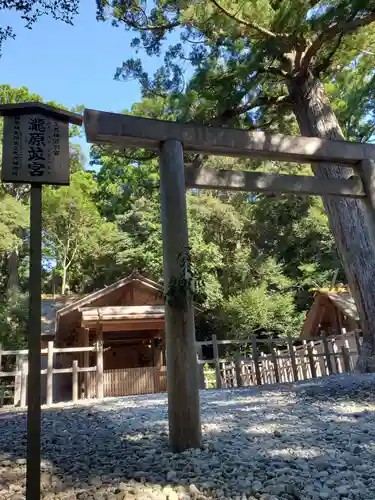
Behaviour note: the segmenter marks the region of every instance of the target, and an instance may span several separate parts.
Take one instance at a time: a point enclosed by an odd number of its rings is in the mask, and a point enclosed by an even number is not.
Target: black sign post
[[[82,116],[39,103],[24,103],[12,105],[0,105],[0,116],[4,116],[3,159],[1,177],[3,182],[22,183],[31,183],[30,204],[30,258],[29,291],[28,352],[27,414],[27,457],[26,500],[40,500],[41,495],[40,482],[41,455],[40,448],[41,426],[41,283],[42,261],[42,184],[69,185],[69,123],[82,124]]]

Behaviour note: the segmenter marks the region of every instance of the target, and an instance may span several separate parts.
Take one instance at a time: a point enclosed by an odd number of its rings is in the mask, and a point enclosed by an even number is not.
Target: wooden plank
[[[73,402],[77,402],[78,398],[78,360],[73,360],[72,369],[72,374],[73,372],[72,379],[72,400]]]
[[[259,362],[259,356],[256,338],[254,334],[252,337],[252,357],[254,364],[256,379],[257,386],[262,384],[260,371]]]
[[[341,364],[340,355],[338,347],[336,342],[336,338],[331,341],[332,347],[333,355],[335,371],[337,373],[341,373],[343,372]]]
[[[272,348],[271,351],[271,356],[274,369],[275,379],[276,383],[280,383],[280,376],[278,364],[278,359],[276,359],[281,357],[282,356],[278,356],[277,357],[275,348]]]
[[[345,344],[341,346],[341,351],[343,366],[343,372],[350,373],[350,365],[348,349],[346,345]]]
[[[322,337],[323,339],[323,345],[324,353],[326,361],[328,372],[329,375],[333,373],[333,369],[331,355],[328,342],[327,335],[324,333]]]
[[[317,376],[316,368],[315,364],[314,353],[313,351],[314,347],[312,342],[309,342],[307,345],[308,358],[309,360],[311,375],[312,378],[316,378]]]
[[[238,387],[242,387],[242,374],[240,356],[240,354],[237,350],[235,357],[235,372],[236,386]]]
[[[47,367],[47,379],[46,383],[47,395],[46,399],[47,405],[51,405],[53,401],[53,355],[54,357],[53,350],[54,345],[53,341],[49,341],[48,344]]]
[[[21,376],[21,397],[20,406],[22,407],[26,407],[27,395],[27,388],[28,368],[28,361],[23,361],[22,365]]]
[[[354,332],[354,336],[357,348],[357,353],[360,354],[361,350],[361,345],[360,340],[359,333],[360,332],[356,331]]]
[[[205,167],[199,169],[194,166],[189,166],[185,168],[185,184],[187,188],[208,189],[213,189],[230,191],[282,193],[296,194],[301,195],[312,195],[357,198],[365,198],[365,193],[363,188],[361,179],[356,175],[349,179],[336,179],[334,180],[322,179],[312,176],[286,175],[282,174],[258,172],[223,170]]]
[[[83,307],[79,309],[82,316],[82,322],[98,322],[99,318],[103,321],[115,321],[141,319],[145,320],[160,319],[164,319],[164,306],[156,305],[147,305],[145,306],[117,306],[95,307]]]
[[[73,347],[71,348],[54,348],[54,353],[72,353],[89,352],[93,352],[97,351],[97,348],[95,347]]]
[[[216,386],[217,389],[221,389],[222,387],[221,370],[220,366],[221,362],[226,362],[219,359],[218,343],[216,334],[212,334],[212,341],[214,360],[215,366]]]
[[[84,394],[85,398],[90,398],[91,396],[89,380],[89,372],[86,372],[84,376]],[[83,333],[83,339],[84,347],[89,347],[89,329],[84,328]],[[90,361],[90,354],[88,351],[83,353],[83,366],[85,367],[89,367]]]
[[[373,247],[375,244],[375,162],[369,157],[362,160],[359,165],[359,173],[361,177],[363,183],[363,187],[366,194],[367,195],[362,206]]]
[[[104,381],[103,370],[104,372],[103,363],[103,332],[100,324],[97,330],[97,385],[97,392],[96,397],[100,400],[104,398]]]
[[[308,375],[307,365],[308,361],[308,357],[307,340],[303,340],[303,351],[302,366],[303,380],[307,380],[309,378]]]
[[[360,161],[369,158],[375,158],[375,146],[368,144],[353,143],[345,141],[333,141],[309,137],[274,135],[238,129],[219,128],[192,124],[179,124],[175,122],[136,117],[123,114],[106,112],[89,109],[85,109],[84,116],[85,131],[88,142],[102,144],[113,144],[119,147],[134,147],[158,150],[161,144],[170,139],[180,142],[184,145],[184,150],[210,154],[240,157],[265,158],[278,160],[310,163],[323,161],[336,164],[355,165]]]
[[[17,355],[16,360],[16,368],[17,370],[15,375],[14,386],[14,406],[16,406],[20,405],[21,391],[21,379],[22,361],[22,357]]]
[[[352,372],[351,371],[350,361],[349,346],[348,340],[344,340],[344,345],[342,345],[341,350],[343,359],[344,371],[348,373]]]
[[[294,381],[298,381],[298,372],[296,360],[296,349],[294,345],[293,346],[293,342],[292,338],[289,338],[288,344],[291,363]]]

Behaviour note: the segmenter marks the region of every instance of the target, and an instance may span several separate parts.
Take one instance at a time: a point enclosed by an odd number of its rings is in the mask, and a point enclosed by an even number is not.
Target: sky
[[[52,100],[70,108],[82,104],[88,108],[117,112],[129,109],[133,103],[140,100],[139,83],[135,81],[125,82],[114,81],[113,77],[117,67],[130,57],[138,57],[130,45],[134,34],[127,32],[121,27],[112,27],[110,22],[97,22],[95,17],[96,9],[95,0],[81,0],[81,11],[74,21],[74,27],[45,16],[37,21],[32,30],[26,29],[18,14],[7,12],[1,12],[1,26],[10,25],[16,34],[16,40],[9,39],[4,43],[0,66],[1,83],[17,87],[25,86],[32,92],[39,94],[45,101]],[[140,54],[147,70],[152,73],[160,66],[162,61],[157,58],[148,58]],[[79,141],[87,158],[89,153],[89,147],[84,137]]]

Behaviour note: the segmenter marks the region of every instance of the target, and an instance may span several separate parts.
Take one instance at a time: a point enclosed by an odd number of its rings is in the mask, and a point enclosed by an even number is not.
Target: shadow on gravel
[[[147,402],[147,406],[126,407],[126,400],[106,400],[101,404],[51,409],[44,410],[42,422],[42,459],[51,464],[50,474],[42,473],[43,492],[71,492],[72,485],[79,492],[95,492],[95,498],[109,488],[120,499],[131,498],[129,491],[123,494],[125,486],[120,484],[131,480],[154,485],[188,485],[192,483],[200,490],[229,489],[233,495],[243,493],[251,495],[253,481],[265,482],[265,478],[275,477],[280,485],[289,484],[289,493],[280,492],[280,497],[292,500],[305,497],[306,487],[312,486],[317,477],[311,477],[311,471],[323,473],[329,467],[337,471],[338,478],[342,470],[347,474],[363,464],[371,471],[375,470],[375,413],[371,411],[344,412],[335,404],[323,404],[326,394],[310,396],[308,390],[289,387],[276,393],[268,388],[221,391],[202,391],[202,419],[204,435],[202,451],[173,455],[168,448],[166,397],[157,395],[132,398],[133,401]],[[5,461],[0,462],[0,483],[7,485],[23,481],[13,465],[23,459],[26,455],[26,418],[25,413],[0,413],[0,453]],[[293,481],[285,469],[298,471]],[[284,392],[291,394],[290,399],[283,396]],[[305,408],[301,414],[301,403]]]

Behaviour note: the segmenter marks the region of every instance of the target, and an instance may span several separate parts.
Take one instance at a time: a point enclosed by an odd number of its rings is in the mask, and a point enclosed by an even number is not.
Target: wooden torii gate
[[[84,115],[84,122],[87,140],[92,143],[157,150],[160,158],[160,182],[163,249],[164,285],[167,294],[171,281],[181,275],[180,255],[188,248],[188,236],[185,188],[217,189],[256,192],[272,192],[357,198],[363,200],[363,205],[373,244],[375,245],[375,145],[326,140],[305,137],[274,135],[237,129],[218,128],[150,119],[86,109]],[[170,440],[171,449],[178,452],[201,446],[201,432],[193,305],[190,295],[186,293],[184,307],[175,307],[167,302],[165,308],[167,363],[168,405]],[[184,167],[183,151],[223,156],[260,158],[303,163],[327,162],[344,167],[353,167],[356,175],[348,179],[327,180],[313,177],[221,170],[206,168]]]

